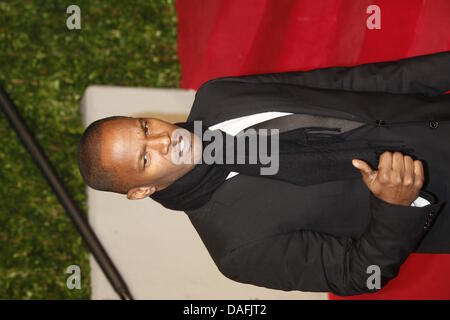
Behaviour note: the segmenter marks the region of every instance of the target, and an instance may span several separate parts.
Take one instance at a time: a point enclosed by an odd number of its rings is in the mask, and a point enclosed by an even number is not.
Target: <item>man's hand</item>
[[[392,153],[387,151],[380,156],[378,170],[373,170],[365,161],[358,159],[352,159],[353,166],[360,170],[364,182],[371,192],[383,201],[393,204],[408,206],[417,198],[422,187],[424,179],[424,172],[422,162],[418,160],[413,160],[410,156],[397,152]]]

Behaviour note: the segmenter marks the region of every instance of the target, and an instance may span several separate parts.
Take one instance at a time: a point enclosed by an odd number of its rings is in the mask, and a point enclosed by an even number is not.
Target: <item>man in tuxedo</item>
[[[219,129],[233,135],[249,127],[277,128],[285,132],[301,126],[324,125],[339,126],[347,139],[401,139],[414,148],[419,161],[399,152],[383,152],[376,168],[357,158],[352,163],[361,173],[362,179],[340,180],[302,186],[266,177],[231,173],[206,204],[198,208],[185,211],[220,271],[227,277],[236,281],[282,290],[329,291],[339,295],[350,295],[376,291],[397,275],[400,266],[411,252],[450,253],[450,210],[444,203],[449,197],[450,168],[447,163],[450,159],[450,95],[443,95],[450,87],[450,52],[353,67],[336,67],[304,72],[290,72],[217,78],[206,82],[198,90],[187,121],[198,120],[211,129]],[[172,138],[177,126],[157,119],[113,117],[92,123],[82,137],[79,150],[80,170],[87,184],[96,189],[126,194],[129,199],[142,199],[167,188],[194,168],[201,140],[195,133],[184,143]],[[191,163],[175,164],[170,157],[174,149],[178,152],[190,152]],[[380,286],[368,284],[374,269],[380,272]]]

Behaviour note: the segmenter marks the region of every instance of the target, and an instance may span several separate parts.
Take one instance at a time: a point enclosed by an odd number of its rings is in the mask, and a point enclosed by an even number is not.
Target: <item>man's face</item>
[[[114,170],[122,184],[128,190],[128,199],[140,199],[146,197],[156,191],[163,189],[195,167],[194,150],[196,150],[196,157],[201,147],[201,139],[192,133],[181,138],[174,139],[174,130],[185,130],[177,126],[158,119],[150,118],[122,118],[106,122],[102,125],[101,136],[101,163],[105,170]],[[181,163],[175,159],[177,155],[189,156],[190,160],[185,163]]]

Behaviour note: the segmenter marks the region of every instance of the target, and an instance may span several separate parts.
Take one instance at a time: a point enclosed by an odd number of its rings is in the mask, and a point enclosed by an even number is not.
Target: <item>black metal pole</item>
[[[37,164],[44,176],[68,214],[76,228],[82,237],[112,286],[122,299],[127,300],[132,300],[133,298],[124,280],[103,247],[99,240],[81,211],[78,207],[42,150],[36,141],[12,102],[2,88],[0,88],[0,106],[6,114],[8,120],[12,126],[30,154]]]

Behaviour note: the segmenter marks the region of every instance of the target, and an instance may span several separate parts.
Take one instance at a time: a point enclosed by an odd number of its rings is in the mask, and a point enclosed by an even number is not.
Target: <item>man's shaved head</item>
[[[102,134],[102,127],[103,123],[116,119],[127,118],[127,117],[114,116],[100,119],[90,124],[83,134],[79,143],[78,154],[78,164],[82,176],[87,185],[97,190],[117,192],[125,194],[128,190],[123,190],[123,186],[121,187],[117,172],[107,171],[101,163]]]
[[[80,140],[78,154],[78,162],[81,174],[86,183],[94,189],[126,194],[129,199],[140,199],[146,197],[156,191],[164,189],[189,171],[193,169],[198,160],[194,159],[194,154],[201,154],[201,139],[192,133],[173,124],[154,118],[138,118],[114,116],[98,120],[89,125]],[[182,154],[193,160],[188,163],[181,163],[174,161],[176,154]],[[185,139],[174,133],[178,130],[183,130]]]

